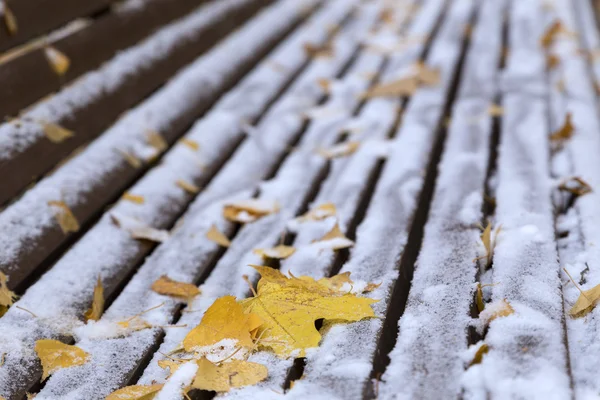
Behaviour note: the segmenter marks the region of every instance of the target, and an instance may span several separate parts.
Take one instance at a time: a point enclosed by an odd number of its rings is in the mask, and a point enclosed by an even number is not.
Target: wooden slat
[[[50,318],[31,319],[14,307],[0,319],[0,325],[6,326],[0,330],[0,347],[5,349],[0,354],[9,353],[0,372],[0,395],[8,399],[17,398],[27,390],[39,372],[37,357],[33,351],[33,344],[36,338],[61,336],[57,329],[61,325],[47,326],[46,321],[53,320],[67,325],[78,319],[89,305],[93,283],[98,275],[102,276],[107,298],[111,296],[131,271],[152,248],[147,243],[133,240],[128,233],[117,228],[111,220],[111,213],[116,212],[137,217],[142,221],[157,228],[168,228],[191,199],[191,195],[175,185],[173,181],[184,173],[196,174],[185,178],[206,179],[211,171],[203,172],[194,161],[194,157],[185,145],[175,147],[173,155],[164,161],[163,168],[158,168],[131,189],[132,193],[145,195],[146,201],[142,206],[122,200],[89,232],[46,274],[36,284],[32,286],[20,300],[23,307],[39,310],[39,316],[55,316]],[[296,0],[277,3],[266,11],[237,33],[230,45],[240,47],[239,41],[246,42],[248,37],[263,38],[256,46],[267,46],[269,40],[279,39],[281,34],[300,18]],[[219,124],[231,119],[227,108],[220,108],[216,113],[210,124]],[[210,132],[201,125],[190,137],[199,141]],[[45,295],[47,286],[57,283],[61,286],[47,302]],[[248,86],[244,86],[239,94],[247,93],[248,87],[266,89],[271,86],[262,86],[259,79]],[[224,101],[224,106],[233,106],[238,102],[238,109],[253,112],[247,108],[239,107],[240,98]],[[264,78],[273,68],[266,63],[260,78]],[[207,154],[217,160],[224,155],[216,148],[214,153]],[[239,129],[239,120],[235,118],[227,129]],[[28,333],[18,340],[13,333],[23,329]],[[277,94],[277,86],[272,86],[270,93]],[[22,346],[13,347],[17,342],[29,344]],[[306,1],[305,6],[314,5],[316,2]],[[287,80],[283,78],[278,84],[283,86]],[[251,46],[246,51],[256,55]],[[189,85],[189,75],[183,79]],[[291,75],[295,66],[289,65]],[[262,104],[270,100],[268,94]],[[213,150],[207,140],[208,151]],[[82,256],[87,260],[82,264]],[[170,181],[172,186],[164,185]],[[306,58],[300,57],[300,63]],[[300,54],[305,54],[302,48]]]
[[[0,269],[11,277],[11,287],[17,286],[60,246],[68,242],[74,233],[63,233],[54,216],[54,212],[47,202],[63,197],[81,225],[97,215],[107,203],[119,195],[134,179],[151,166],[152,162],[142,162],[140,168],[132,168],[121,153],[127,152],[142,160],[154,151],[147,144],[149,131],[156,131],[169,143],[173,142],[201,111],[209,105],[249,69],[280,39],[303,17],[297,13],[294,17],[260,33],[261,40],[244,51],[235,52],[230,50],[247,40],[238,34],[233,36],[182,71],[158,92],[132,110],[96,141],[49,177],[43,180],[0,214],[0,224],[11,225],[27,214],[30,219],[19,223],[20,229],[0,232],[0,242],[7,243],[0,261]],[[249,24],[246,30],[254,32],[260,29],[256,24]],[[221,63],[227,63],[228,69],[221,68]]]
[[[81,145],[95,138],[121,114],[154,91],[179,69],[204,52],[272,0],[229,0],[209,3],[188,16],[170,24],[142,43],[115,57],[97,71],[91,72],[50,99],[41,103],[20,117],[21,121],[14,121],[0,126],[0,172],[4,177],[0,192],[0,204],[10,200],[30,183],[53,167],[64,157]],[[59,125],[74,131],[73,137],[59,143],[54,143],[45,137],[40,120]],[[196,116],[203,110],[197,105],[192,116]]]
[[[0,27],[0,51],[3,51],[56,28],[76,18],[87,16],[102,10],[110,5],[115,0],[88,0],[84,1],[76,0],[4,0],[4,4],[6,4],[16,19],[18,28],[16,33],[10,34],[4,23],[5,13],[4,8],[0,5],[0,20],[3,24]]]
[[[114,10],[89,24],[81,29],[54,40],[52,36],[48,38],[48,43],[69,57],[71,64],[67,72],[61,76],[56,74],[46,59],[43,41],[34,49],[0,64],[0,84],[2,91],[0,98],[0,119],[4,121],[7,116],[14,116],[22,109],[75,79],[86,72],[98,67],[101,63],[114,56],[116,52],[134,44],[162,25],[182,16],[206,0],[181,0],[174,2],[167,0],[146,0],[140,4],[139,0],[130,0]]]

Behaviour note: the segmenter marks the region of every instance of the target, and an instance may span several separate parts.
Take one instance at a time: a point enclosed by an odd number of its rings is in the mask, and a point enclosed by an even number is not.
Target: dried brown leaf
[[[591,186],[580,177],[570,177],[561,183],[558,187],[559,190],[568,192],[576,196],[582,196],[591,192],[592,192]]]
[[[76,232],[81,228],[76,218],[68,206],[64,201],[49,201],[47,204],[55,209],[55,218],[64,234],[67,234],[71,232]]]
[[[180,179],[176,181],[176,185],[185,191],[193,195],[197,194],[200,190],[200,188],[194,184]]]
[[[562,127],[560,128],[550,136],[550,141],[562,141],[567,140],[571,138],[574,132],[574,127],[572,123],[572,115],[569,111],[566,115],[565,121]]]

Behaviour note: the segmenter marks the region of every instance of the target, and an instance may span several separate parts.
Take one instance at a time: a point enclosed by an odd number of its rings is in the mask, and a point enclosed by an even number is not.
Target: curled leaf
[[[321,238],[315,241],[313,241],[313,245],[321,249],[325,249],[338,250],[351,247],[354,245],[354,242],[346,237],[339,227],[339,224],[336,223],[334,227]]]
[[[293,246],[279,245],[272,248],[262,249],[253,249],[253,253],[258,255],[266,259],[268,258],[273,259],[284,259],[290,257],[296,250]]]
[[[592,192],[591,186],[580,177],[571,177],[561,183],[558,187],[559,190],[568,192],[576,196],[582,196],[591,192]]]
[[[50,206],[55,208],[55,218],[64,234],[67,234],[71,232],[76,232],[81,228],[76,218],[66,203],[62,201],[49,201],[47,204]]]
[[[117,390],[107,396],[105,400],[152,400],[156,395],[160,391],[164,385],[162,384],[155,384],[153,385],[134,385],[125,387]]]
[[[44,49],[44,52],[49,64],[55,73],[59,76],[63,76],[68,70],[71,62],[69,58],[65,54],[54,47],[50,46],[46,46]]]
[[[160,294],[174,297],[185,300],[188,300],[201,293],[198,287],[192,284],[176,281],[172,279],[165,275],[163,275],[153,283],[151,289],[155,292]]]
[[[583,317],[593,310],[596,305],[600,299],[600,284],[590,289],[585,291],[580,289],[581,293],[578,299],[569,312],[572,317],[577,318]]]
[[[137,195],[132,194],[128,192],[125,192],[122,197],[122,199],[129,201],[133,203],[140,204],[144,204],[145,200],[143,196]]]
[[[231,202],[224,205],[223,212],[223,216],[230,221],[243,223],[252,222],[267,215],[279,212],[279,207],[278,202],[259,199],[249,199],[247,200],[243,200]]]
[[[471,360],[470,366],[474,365],[479,364],[482,362],[483,356],[489,352],[489,347],[488,345],[484,343],[479,347],[474,356],[472,362]]]
[[[229,238],[220,231],[218,229],[215,224],[212,224],[209,230],[206,234],[206,238],[224,247],[229,247],[231,244]]]
[[[94,291],[92,306],[85,314],[86,321],[88,320],[92,320],[96,321],[99,320],[104,310],[104,302],[105,304],[103,285],[102,287],[102,282],[99,275]]]
[[[483,300],[483,292],[481,283],[477,283],[476,292],[476,305],[479,312],[483,311],[485,307],[485,304]]]
[[[316,221],[325,219],[331,216],[335,216],[337,211],[335,205],[332,203],[324,203],[312,209],[303,215],[297,218],[299,222],[310,221]]]
[[[218,364],[214,364],[204,357],[197,361],[198,367],[196,377],[192,383],[192,387],[197,389],[221,392],[227,392],[232,388],[236,388],[255,384],[264,380],[268,377],[268,371],[267,367],[261,364],[236,359]]]
[[[550,141],[562,141],[570,139],[572,136],[574,131],[574,127],[572,124],[572,115],[569,111],[566,116],[565,121],[562,127],[560,128],[550,136]]]
[[[126,231],[135,239],[142,239],[160,243],[167,240],[170,236],[169,232],[150,227],[139,221],[133,218],[122,215],[116,213],[112,213],[111,216],[112,221],[120,228]]]
[[[89,354],[84,351],[80,348],[72,345],[68,345],[56,340],[46,339],[36,340],[35,350],[39,357],[43,368],[42,381],[58,370],[65,368],[82,365],[88,360]]]
[[[496,239],[501,229],[501,226],[498,226],[495,230],[492,236],[492,226],[489,220],[487,225],[484,229],[481,235],[481,240],[483,244],[486,251],[486,255],[476,258],[475,261],[482,259],[486,259],[485,267],[491,266],[493,260],[493,256],[494,250],[496,243]]]

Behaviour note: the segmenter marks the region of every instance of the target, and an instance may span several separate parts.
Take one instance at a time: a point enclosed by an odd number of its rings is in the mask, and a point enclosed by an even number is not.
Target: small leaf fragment
[[[324,203],[312,209],[303,215],[297,218],[299,222],[310,221],[317,221],[325,219],[331,216],[335,216],[337,211],[336,207],[333,203]]]
[[[171,376],[176,372],[180,365],[180,363],[170,359],[162,359],[164,360],[159,360],[158,363],[159,367],[163,369],[169,369],[169,376],[167,379]]]
[[[2,0],[0,5],[2,5],[3,12],[3,16],[4,24],[9,35],[14,36],[18,31],[18,26],[17,19],[5,0]]]
[[[181,140],[180,138],[180,143],[188,147],[189,148],[194,151],[198,151],[200,147],[199,143],[194,140],[187,138],[182,138]]]
[[[347,238],[341,230],[337,222],[334,227],[321,238],[313,242],[313,244],[322,249],[338,250],[351,247],[354,245],[353,241]]]
[[[64,201],[50,201],[46,204],[56,209],[55,218],[64,234],[67,234],[71,232],[76,232],[81,228],[76,218],[68,206]]]
[[[328,159],[338,158],[350,155],[356,152],[360,146],[360,142],[356,141],[346,141],[348,142],[341,143],[333,146],[328,149],[319,149],[318,152],[319,154]]]
[[[479,317],[486,325],[498,318],[505,317],[510,315],[514,313],[514,310],[508,301],[503,299],[488,304],[485,308],[480,314]]]
[[[194,184],[186,181],[180,179],[176,181],[176,185],[185,191],[189,193],[194,195],[198,193],[200,190],[200,188]]]
[[[165,139],[158,132],[154,131],[150,131],[146,133],[147,143],[156,150],[158,154],[159,154],[166,150],[168,146],[168,145]]]
[[[477,308],[480,313],[485,309],[485,304],[483,300],[483,292],[481,283],[477,283],[476,292],[476,304]]]
[[[540,43],[543,48],[548,49],[553,43],[556,37],[560,32],[564,31],[564,28],[560,20],[557,20],[551,24],[546,30],[543,35],[540,39]]]
[[[304,50],[308,57],[313,58],[318,58],[320,57],[325,58],[329,58],[333,56],[333,48],[330,42],[322,45],[316,45],[309,43],[304,43]]]
[[[184,300],[188,300],[200,294],[200,289],[196,286],[192,284],[176,281],[172,279],[165,275],[163,275],[151,285],[151,289],[155,292],[164,295],[170,296]]]
[[[258,199],[249,199],[247,200],[243,200],[235,201],[225,204],[223,210],[223,216],[230,221],[244,223],[252,222],[267,215],[279,212],[279,206],[277,202],[273,201]]]
[[[557,55],[553,54],[550,54],[546,56],[546,63],[548,70],[552,70],[557,67],[560,63],[561,60],[560,59]]]
[[[229,247],[231,244],[229,238],[218,229],[215,224],[212,224],[209,230],[206,234],[206,238],[224,247]]]
[[[63,76],[68,70],[71,62],[69,58],[62,52],[52,46],[47,46],[44,48],[44,52],[49,64],[55,73],[59,76]]]
[[[82,365],[88,360],[89,354],[78,347],[73,345],[68,345],[56,340],[48,339],[36,340],[35,350],[41,362],[43,370],[42,381],[58,370],[65,368]]]
[[[266,366],[261,364],[240,360],[234,359],[230,361],[224,362],[219,365],[214,364],[204,357],[197,361],[198,367],[197,373],[192,385],[193,388],[197,389],[221,392],[227,392],[232,388],[236,388],[255,384],[264,380],[268,377],[268,370]]]
[[[74,136],[74,132],[65,128],[61,127],[60,125],[44,121],[40,121],[44,134],[50,141],[56,144],[60,143]]]
[[[103,285],[100,276],[98,276],[97,284],[94,289],[93,297],[93,301],[91,307],[85,314],[86,321],[92,320],[96,321],[99,320],[104,310],[104,302],[105,304]]]
[[[9,290],[7,282],[8,282],[8,277],[4,273],[0,271],[0,318],[7,311],[9,307],[13,304],[17,297],[15,293]]]
[[[272,248],[258,249],[254,249],[253,253],[262,257],[266,259],[285,259],[291,256],[296,250],[294,247],[290,246],[283,245],[279,245]]]
[[[417,70],[417,78],[420,84],[428,86],[434,86],[439,84],[440,80],[440,72],[439,68],[433,68],[428,66],[422,62],[418,62],[416,66]]]
[[[139,195],[135,195],[128,192],[125,192],[122,197],[123,200],[126,200],[136,204],[144,204],[145,200],[143,196]]]
[[[600,299],[600,284],[588,290],[582,291],[578,299],[569,312],[572,317],[577,318],[583,317],[593,310],[596,305]]]
[[[160,391],[164,385],[162,384],[155,384],[153,385],[134,385],[125,387],[117,390],[108,395],[105,400],[152,400],[156,395]]]
[[[502,107],[499,105],[495,104],[491,104],[488,108],[488,115],[489,115],[493,117],[497,117],[502,116],[504,112],[503,107]]]
[[[410,96],[415,93],[418,87],[418,80],[413,76],[393,81],[376,85],[359,95],[359,99],[364,100],[379,97],[397,97]]]
[[[170,236],[169,232],[165,230],[156,229],[145,224],[133,218],[118,214],[113,212],[110,216],[113,222],[118,227],[126,231],[135,239],[142,239],[160,243],[167,240]]]
[[[484,343],[479,347],[474,356],[472,362],[471,360],[470,366],[474,365],[479,364],[482,362],[483,356],[489,352],[489,347],[488,345]]]
[[[136,169],[139,169],[142,165],[142,161],[129,152],[123,150],[117,149],[115,149],[123,158],[129,165]]]
[[[572,136],[574,131],[574,127],[572,123],[572,115],[570,111],[566,115],[565,121],[562,127],[560,128],[550,136],[550,141],[562,141],[570,139]]]
[[[190,352],[197,348],[212,345],[218,343],[224,339],[229,339],[236,340],[239,346],[249,348],[253,347],[253,342],[251,332],[256,329],[262,324],[262,320],[256,315],[249,313],[244,313],[242,306],[236,300],[234,296],[225,296],[218,299],[208,308],[201,321],[202,322],[189,332],[183,341],[183,346],[186,351]]]
[[[592,192],[591,186],[580,177],[571,177],[561,183],[558,187],[559,190],[568,192],[576,196],[582,196],[591,192]]]

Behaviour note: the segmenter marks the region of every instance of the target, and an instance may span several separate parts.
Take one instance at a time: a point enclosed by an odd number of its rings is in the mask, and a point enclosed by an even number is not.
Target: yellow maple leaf
[[[200,289],[196,285],[188,283],[180,282],[172,279],[165,275],[163,275],[153,283],[151,289],[155,292],[160,294],[174,297],[186,300],[188,300],[194,297],[200,293]]]
[[[89,354],[77,346],[65,344],[59,341],[50,339],[42,339],[36,341],[35,350],[41,362],[43,370],[42,381],[58,370],[65,368],[82,365],[88,360]]]
[[[94,289],[93,300],[91,308],[85,313],[86,320],[92,320],[96,321],[96,320],[100,319],[101,315],[104,310],[104,302],[105,304],[103,285],[102,287],[102,282],[99,275],[97,283]]]
[[[229,238],[218,229],[215,224],[212,224],[209,230],[206,234],[205,236],[210,240],[224,247],[229,247],[231,244]]]
[[[305,349],[318,346],[321,336],[315,327],[314,323],[317,319],[355,321],[375,316],[370,305],[377,301],[366,298],[360,298],[352,294],[334,293],[323,285],[313,280],[278,276],[264,269],[258,269],[261,275],[263,271],[268,272],[267,281],[263,282],[259,281],[257,294],[253,297],[240,302],[245,312],[257,314],[264,322],[260,327],[258,333],[261,338],[260,345],[271,348],[277,355],[285,357],[292,355],[301,356],[305,355]],[[320,287],[324,288],[321,290],[312,290]]]
[[[253,253],[258,255],[266,259],[284,259],[290,257],[296,250],[293,246],[279,245],[272,248],[260,249],[254,249]]]
[[[577,318],[582,317],[586,315],[593,310],[596,305],[600,299],[600,284],[588,290],[582,291],[578,299],[569,312],[570,316]]]
[[[162,384],[156,384],[152,385],[135,385],[129,386],[119,389],[107,396],[105,400],[150,400],[154,398],[164,385]]]
[[[251,313],[244,313],[242,306],[236,300],[234,296],[225,296],[216,300],[207,310],[202,319],[200,324],[190,331],[185,338],[183,342],[183,346],[186,351],[190,352],[199,347],[209,346],[219,342],[224,339],[230,339],[237,340],[237,344],[242,347],[251,348],[253,344],[251,332],[257,329],[262,323],[260,317]]]
[[[236,359],[216,365],[203,357],[197,361],[198,367],[195,379],[192,383],[192,387],[197,389],[221,392],[226,392],[233,388],[241,387],[255,384],[268,378],[268,370],[265,365]]]
[[[571,138],[574,131],[574,127],[572,123],[572,115],[569,111],[565,117],[565,121],[562,127],[560,128],[550,136],[550,141],[563,141]]]
[[[71,62],[68,56],[67,56],[62,52],[52,46],[47,46],[44,48],[44,52],[49,64],[55,73],[59,76],[63,76],[68,70],[70,66]]]
[[[261,293],[265,293],[271,290],[278,290],[282,287],[305,289],[309,291],[327,296],[347,293],[340,290],[344,283],[353,283],[349,278],[349,272],[329,278],[323,278],[318,281],[311,277],[307,276],[295,276],[290,272],[290,277],[286,276],[276,269],[267,266],[249,265],[260,273],[261,277],[258,283],[257,290]]]
[[[7,282],[8,282],[8,278],[5,274],[0,271],[0,318],[7,311],[9,307],[13,304],[17,297],[13,291],[9,290]]]
[[[68,206],[64,201],[48,201],[48,205],[52,207],[56,208],[55,218],[64,234],[72,232],[77,232],[80,228],[79,223],[75,216]]]

